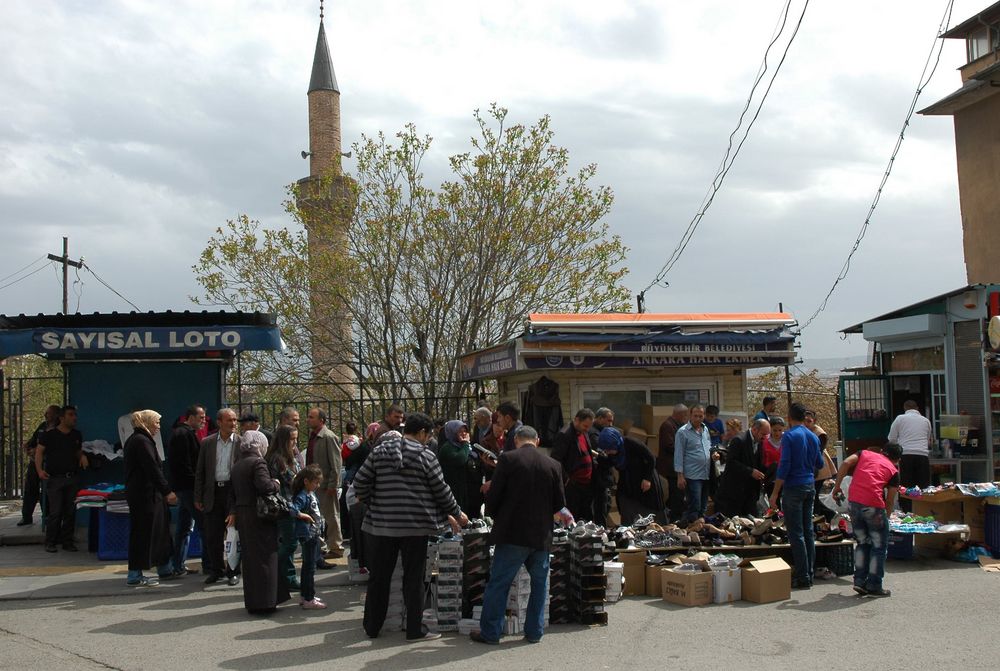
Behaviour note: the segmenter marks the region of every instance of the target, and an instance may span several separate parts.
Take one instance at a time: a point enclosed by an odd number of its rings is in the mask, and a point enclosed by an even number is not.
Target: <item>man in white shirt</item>
[[[903,405],[904,413],[896,417],[891,426],[888,436],[888,443],[898,443],[902,448],[902,456],[899,466],[901,485],[905,487],[918,486],[922,488],[930,485],[929,447],[933,444],[934,436],[930,421],[920,414],[917,403],[908,399]],[[900,504],[904,511],[909,512],[911,508],[911,501],[902,498]]]

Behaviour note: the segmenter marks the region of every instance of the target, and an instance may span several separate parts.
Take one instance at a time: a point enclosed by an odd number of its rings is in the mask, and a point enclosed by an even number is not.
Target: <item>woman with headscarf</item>
[[[620,431],[613,427],[606,427],[599,433],[598,446],[608,457],[619,474],[617,490],[617,503],[622,525],[630,525],[639,517],[654,515],[656,523],[665,524],[664,499],[660,482],[655,471],[655,458],[644,444],[630,437],[623,437]]]
[[[231,470],[230,514],[227,523],[236,525],[240,539],[244,600],[247,611],[252,614],[269,614],[274,612],[279,604],[291,598],[285,580],[279,579],[278,562],[278,531],[276,522],[258,518],[256,507],[257,497],[280,492],[280,482],[272,478],[263,457],[268,445],[268,440],[262,432],[251,430],[242,434],[237,459]]]
[[[438,450],[438,460],[441,466],[444,479],[463,512],[470,516],[467,482],[467,465],[469,461],[471,451],[470,436],[468,426],[462,420],[452,420],[445,423],[443,431],[445,440]]]
[[[292,497],[292,483],[300,468],[299,463],[295,456],[295,448],[299,430],[293,425],[278,425],[264,458],[271,478],[279,481],[281,496],[290,501]],[[289,589],[295,591],[299,590],[299,582],[293,562],[293,556],[298,545],[298,539],[295,528],[296,519],[290,518],[278,522],[279,543],[278,554],[279,576],[284,579]]]
[[[161,415],[153,410],[142,410],[132,413],[131,420],[134,430],[123,446],[126,496],[129,507],[130,521],[127,584],[132,586],[157,585],[160,579],[170,579],[181,574],[174,573],[171,560],[173,547],[170,532],[170,515],[168,505],[177,503],[177,499],[164,476],[161,462],[154,439],[159,432]],[[157,566],[158,576],[144,576],[142,571]]]

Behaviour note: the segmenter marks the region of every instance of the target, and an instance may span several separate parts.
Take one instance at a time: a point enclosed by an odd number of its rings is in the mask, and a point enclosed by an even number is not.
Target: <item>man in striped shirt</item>
[[[370,544],[366,546],[369,574],[363,623],[367,635],[372,638],[378,637],[386,618],[392,576],[398,556],[402,556],[404,598],[406,603],[406,638],[411,641],[439,638],[440,634],[430,634],[422,624],[424,601],[424,578],[428,535],[438,535],[450,523],[456,532],[468,521],[444,480],[438,458],[425,447],[433,431],[433,420],[423,413],[412,413],[406,418],[403,436],[389,432],[374,449],[354,478],[354,488],[357,498],[369,507],[361,529],[369,535]]]

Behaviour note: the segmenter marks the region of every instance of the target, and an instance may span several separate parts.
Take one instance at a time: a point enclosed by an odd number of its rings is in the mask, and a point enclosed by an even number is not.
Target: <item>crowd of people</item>
[[[204,582],[242,585],[246,610],[268,615],[297,591],[302,609],[326,609],[315,588],[315,571],[333,568],[328,560],[343,557],[346,537],[358,570],[369,575],[363,627],[368,636],[377,637],[384,626],[393,571],[401,563],[408,640],[434,638],[422,624],[427,539],[486,515],[493,517],[494,559],[476,642],[497,643],[508,589],[519,567],[525,566],[533,579],[525,638],[540,641],[552,524],[582,520],[608,527],[612,494],[623,525],[650,516],[658,523],[691,523],[705,516],[711,496],[715,511],[728,516],[754,516],[782,509],[794,558],[794,586],[807,589],[813,583],[813,516],[819,483],[836,478],[835,495],[847,474],[855,476],[848,497],[858,543],[855,590],[866,595],[888,595],[882,584],[887,533],[886,509],[894,504],[889,490],[898,482],[899,445],[850,457],[837,470],[826,450],[826,435],[812,411],[791,403],[787,420],[774,414],[775,399],[769,397],[746,431],[737,420],[720,421],[718,407],[677,405],[659,428],[657,456],[641,441],[620,432],[610,408],[580,409],[554,439],[549,457],[538,449],[539,433],[521,422],[519,407],[511,402],[476,409],[469,423],[458,419],[442,422],[393,404],[360,434],[355,423],[347,423],[338,438],[321,408],[308,409],[308,440],[299,442],[299,412],[293,408],[282,410],[273,431],[262,430],[258,416],[223,407],[209,423],[204,407],[191,405],[169,433],[165,469],[155,443],[162,417],[152,409],[132,413],[133,434],[124,442],[125,491],[131,517],[127,585],[148,586],[194,573],[186,566],[193,531],[201,531]],[[35,474],[45,485],[48,503],[46,551],[75,550],[73,522],[77,472],[87,466],[75,408],[52,406],[30,443]],[[240,560],[223,551],[232,527],[239,531]],[[285,501],[279,513],[261,514],[262,499]],[[175,532],[170,531],[170,505],[178,506]],[[297,574],[293,557],[301,552],[301,567]]]

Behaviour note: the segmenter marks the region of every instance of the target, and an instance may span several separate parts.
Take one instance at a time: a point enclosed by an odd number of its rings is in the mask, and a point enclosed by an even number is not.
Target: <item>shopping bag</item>
[[[239,535],[235,526],[231,526],[227,528],[227,533],[224,545],[224,556],[227,564],[230,570],[235,570],[239,563],[241,554]]]
[[[819,499],[822,504],[831,511],[838,513],[847,513],[849,508],[847,498],[851,480],[851,476],[845,476],[841,484],[841,489],[843,493],[843,498],[839,501],[833,498],[832,491],[820,494]]]

